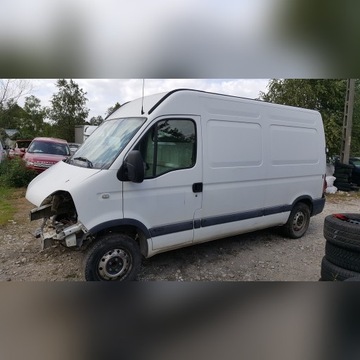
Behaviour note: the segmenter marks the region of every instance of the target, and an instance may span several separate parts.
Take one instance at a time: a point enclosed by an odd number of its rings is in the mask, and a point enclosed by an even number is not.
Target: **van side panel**
[[[264,155],[264,134],[259,107],[252,104],[240,104],[234,99],[218,100],[201,97],[202,105],[208,110],[202,115],[203,141],[203,153],[204,165],[203,170],[204,184],[203,201],[201,213],[201,227],[195,231],[195,242],[200,242],[206,239],[213,239],[260,227],[259,219],[263,216],[259,213],[264,206],[265,191],[264,182],[265,172]]]
[[[317,112],[265,103],[235,99],[218,100],[210,97],[198,96],[204,110],[202,115],[204,174],[204,187],[202,209],[196,216],[201,219],[201,227],[195,230],[195,243],[260,229],[285,224],[290,214],[293,204],[298,198],[305,197],[314,200],[322,198],[323,176],[325,172],[325,145],[321,117]]]
[[[298,197],[307,196],[313,200],[322,198],[323,177],[325,173],[325,148],[324,135],[321,118],[319,114],[315,112],[309,112],[303,109],[281,108],[276,111],[272,110],[268,112],[268,128],[267,145],[268,151],[265,156],[268,164],[268,189],[266,193],[265,206],[270,206],[275,203],[280,204],[292,204]]]
[[[204,155],[204,188],[203,211],[202,216],[206,218],[218,215],[227,214],[261,208],[263,206],[264,192],[262,181],[264,175],[262,153],[262,131],[260,123],[248,123],[244,121],[238,122],[226,120],[221,121],[213,119],[209,119],[206,123],[204,143],[205,148]]]

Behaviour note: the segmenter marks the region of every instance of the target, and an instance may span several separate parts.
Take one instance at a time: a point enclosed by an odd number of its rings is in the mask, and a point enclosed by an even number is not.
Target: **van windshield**
[[[99,126],[70,159],[69,163],[73,165],[98,169],[106,169],[110,167],[113,162],[133,137],[145,121],[147,118],[122,118],[120,119],[107,120]]]

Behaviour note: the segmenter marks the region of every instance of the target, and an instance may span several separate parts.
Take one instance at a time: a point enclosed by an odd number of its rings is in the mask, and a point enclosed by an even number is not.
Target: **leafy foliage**
[[[97,126],[101,124],[104,120],[102,116],[100,115],[96,117],[92,117],[89,122],[91,124],[89,125]]]
[[[113,113],[121,107],[122,106],[118,103],[120,102],[115,102],[117,103],[113,106],[108,108],[106,113],[105,115],[105,119],[107,118]]]
[[[75,132],[75,125],[84,125],[89,112],[89,110],[86,106],[87,99],[85,98],[86,93],[72,80],[68,81],[64,79],[61,79],[57,81],[56,85],[58,89],[58,93],[54,94],[51,101],[52,105],[49,112],[49,116],[56,126],[56,136],[65,139],[69,142],[74,142]]]
[[[6,104],[6,109],[3,109],[3,111],[0,111],[0,128],[9,129],[18,129],[20,126],[22,119],[27,115],[23,108],[21,108],[17,103],[13,103],[11,102]]]
[[[9,187],[15,187],[15,188],[27,186],[32,179],[38,174],[33,171],[26,168],[23,159],[14,159],[10,160],[6,159],[0,163],[0,186]]]
[[[46,117],[46,109],[42,107],[40,99],[36,98],[36,97],[32,95],[27,97],[26,97],[24,106],[23,108],[26,114],[22,120],[19,127],[20,133],[20,137],[26,139],[31,139],[37,136],[42,136],[44,129],[44,121]]]

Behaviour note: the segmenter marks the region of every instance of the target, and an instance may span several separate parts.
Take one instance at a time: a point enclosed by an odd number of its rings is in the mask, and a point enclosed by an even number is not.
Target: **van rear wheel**
[[[130,281],[135,279],[138,272],[139,272],[141,263],[141,256],[139,248],[136,242],[129,236],[122,234],[113,234],[115,233],[105,235],[98,239],[88,250],[85,260],[85,279],[88,281]]]
[[[297,203],[293,208],[290,214],[289,218],[287,222],[284,226],[284,231],[285,235],[291,238],[296,239],[302,237],[306,232],[309,226],[310,220],[310,211],[309,206],[303,203]]]

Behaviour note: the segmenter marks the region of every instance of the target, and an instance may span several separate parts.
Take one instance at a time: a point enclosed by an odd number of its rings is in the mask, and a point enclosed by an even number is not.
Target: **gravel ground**
[[[144,259],[142,268],[138,277],[138,281],[152,281],[156,280],[171,281],[318,281],[320,277],[320,270],[321,260],[324,255],[325,241],[323,237],[323,222],[326,215],[338,212],[360,212],[360,196],[355,193],[338,193],[334,195],[329,195],[323,213],[312,218],[308,232],[303,238],[296,240],[284,238],[276,228],[228,238],[181,249],[157,255],[149,259]],[[30,223],[28,216],[29,210],[34,207],[20,194],[19,198],[14,200],[17,211],[13,219],[0,228],[0,281],[83,281],[83,253],[59,246],[40,251],[39,242],[32,236],[39,223]]]

